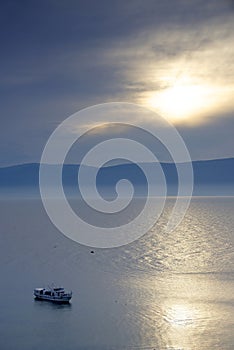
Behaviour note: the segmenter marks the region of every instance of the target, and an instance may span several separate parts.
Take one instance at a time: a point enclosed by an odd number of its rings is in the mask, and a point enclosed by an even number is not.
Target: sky
[[[3,0],[0,4],[0,41],[1,45],[0,66],[0,89],[1,93],[0,116],[1,120],[0,137],[0,166],[32,162],[39,162],[45,143],[55,128],[67,117],[83,108],[102,103],[123,101],[139,104],[153,110],[166,118],[177,128],[184,140],[193,160],[234,157],[234,0],[127,0],[57,0],[25,1]]]

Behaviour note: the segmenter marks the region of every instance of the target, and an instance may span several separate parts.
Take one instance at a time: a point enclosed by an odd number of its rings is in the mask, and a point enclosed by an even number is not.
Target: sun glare
[[[157,93],[151,93],[151,96],[149,97],[148,104],[152,107],[156,109],[161,113],[167,118],[173,122],[179,122],[183,120],[186,120],[190,122],[196,122],[196,119],[205,112],[210,105],[211,94],[211,90],[209,87],[198,85],[176,85],[166,89],[161,92]]]

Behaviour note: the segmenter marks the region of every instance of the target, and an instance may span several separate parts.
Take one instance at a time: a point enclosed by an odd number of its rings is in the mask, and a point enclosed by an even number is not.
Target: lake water
[[[110,249],[94,249],[94,254],[90,254],[90,248],[74,243],[57,231],[48,218],[39,199],[1,199],[0,204],[1,221],[0,244],[0,274],[1,278],[0,299],[0,350],[19,349],[25,350],[114,349],[213,349],[234,349],[234,343],[234,211],[234,198],[214,197],[193,199],[189,210],[180,226],[171,234],[162,234],[161,228],[167,217],[166,212],[152,230],[136,242],[120,248]],[[34,301],[33,292],[34,287],[46,286],[52,282],[73,290],[73,297],[70,305],[56,305],[46,302]]]

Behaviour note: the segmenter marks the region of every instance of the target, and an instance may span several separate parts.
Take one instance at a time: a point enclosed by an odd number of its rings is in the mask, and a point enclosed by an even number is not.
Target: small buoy
[[[93,249],[90,253],[94,254],[94,253]]]

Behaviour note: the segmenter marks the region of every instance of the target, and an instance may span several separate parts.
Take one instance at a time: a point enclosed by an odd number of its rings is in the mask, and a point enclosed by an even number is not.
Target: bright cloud
[[[234,93],[234,22],[231,17],[224,23],[216,20],[204,24],[197,28],[162,29],[145,33],[134,40],[119,47],[112,47],[110,51],[105,52],[107,61],[111,62],[121,67],[121,75],[130,99],[154,109],[173,122],[177,123],[182,121],[193,122],[200,122],[207,117],[218,117],[225,113],[234,111],[233,99]]]

